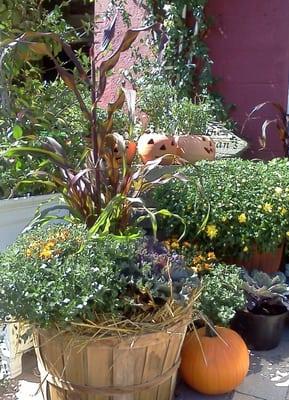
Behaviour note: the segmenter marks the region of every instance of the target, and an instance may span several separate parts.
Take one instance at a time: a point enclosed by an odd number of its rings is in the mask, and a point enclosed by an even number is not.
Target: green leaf
[[[9,158],[12,158],[18,155],[27,154],[29,154],[37,156],[46,156],[52,161],[58,165],[58,164],[64,167],[69,167],[69,166],[66,159],[59,155],[50,151],[43,149],[39,148],[35,148],[27,146],[21,146],[23,147],[18,147],[10,148],[10,149],[6,151],[5,156]]]
[[[22,126],[16,125],[14,125],[13,130],[13,135],[14,139],[20,139],[23,135],[23,131],[21,127]]]
[[[20,171],[22,169],[23,165],[23,164],[21,160],[17,160],[15,164],[15,167],[16,171]]]

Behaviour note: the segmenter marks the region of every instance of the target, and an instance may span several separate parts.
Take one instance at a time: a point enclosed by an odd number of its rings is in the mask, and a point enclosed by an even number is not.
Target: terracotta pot
[[[128,141],[127,139],[126,144],[126,148],[125,155],[127,164],[130,165],[135,157],[137,144],[133,141]],[[117,145],[115,145],[114,148],[113,153],[114,151],[114,157],[118,163],[119,165],[122,161],[122,152],[120,152]]]
[[[273,273],[279,271],[283,256],[284,250],[284,244],[277,248],[275,252],[270,252],[262,253],[258,251],[256,246],[254,246],[251,255],[247,258],[236,257],[228,258],[225,261],[229,263],[236,264],[245,267],[249,271],[256,269],[263,271],[267,273]]]
[[[137,149],[142,161],[144,164],[155,159],[168,154],[177,155],[177,150],[175,140],[173,137],[168,136],[160,134],[151,133],[149,134],[144,134],[140,137],[138,141],[138,145]],[[162,164],[169,164],[172,162],[173,158],[168,157],[168,159],[163,160]]]
[[[182,135],[180,136],[175,136],[175,141],[177,145],[177,154],[189,162],[194,163],[200,160],[208,160],[210,161],[215,159],[216,152],[215,145],[213,141],[210,137],[206,136],[198,135]]]

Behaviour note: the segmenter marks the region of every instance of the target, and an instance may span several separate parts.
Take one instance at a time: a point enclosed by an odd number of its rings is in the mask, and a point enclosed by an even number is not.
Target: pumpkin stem
[[[214,324],[209,320],[208,319],[205,327],[206,328],[205,335],[208,337],[214,337],[218,336],[214,327]]]

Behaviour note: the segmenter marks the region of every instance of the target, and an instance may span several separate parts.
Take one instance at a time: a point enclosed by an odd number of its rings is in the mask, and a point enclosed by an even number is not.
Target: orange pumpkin
[[[213,141],[210,137],[206,136],[198,135],[183,135],[179,136],[176,136],[175,139],[177,145],[178,155],[186,160],[190,163],[194,163],[200,160],[208,160],[210,161],[215,159],[216,150],[215,145]]]
[[[214,395],[227,393],[235,389],[244,380],[249,368],[249,356],[247,346],[241,337],[234,331],[230,329],[222,327],[214,327],[220,336],[206,336],[206,328],[202,328],[197,331],[200,342],[194,332],[189,333],[186,338],[182,350],[182,359],[180,369],[181,375],[186,384],[198,391],[205,394]]]
[[[145,164],[149,161],[151,161],[162,156],[171,154],[175,156],[177,150],[175,141],[173,137],[167,136],[162,134],[152,133],[146,133],[139,137],[138,144],[138,152],[140,156],[143,163]],[[168,157],[162,160],[162,164],[169,164],[173,161],[173,157]]]
[[[136,149],[137,145],[135,142],[126,140],[126,146],[125,155],[127,164],[129,165],[132,163],[134,158],[136,154]],[[113,150],[114,159],[116,160],[117,164],[121,164],[122,162],[122,158],[123,154],[119,149],[117,145],[118,144],[115,144]]]

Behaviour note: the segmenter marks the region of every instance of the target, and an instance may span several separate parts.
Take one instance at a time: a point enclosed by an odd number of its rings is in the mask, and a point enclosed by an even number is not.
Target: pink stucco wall
[[[287,105],[289,66],[289,0],[209,0],[206,11],[208,15],[212,16],[214,22],[207,39],[211,57],[214,61],[213,72],[218,79],[216,89],[223,96],[226,103],[235,105],[235,109],[231,114],[240,131],[248,113],[258,104],[267,101],[275,101],[281,103],[286,110]],[[252,120],[247,124],[242,135],[249,141],[250,145],[246,155],[251,158],[256,157],[267,159],[283,154],[283,150],[275,130],[271,128],[268,138],[267,149],[260,152],[259,138],[263,121],[268,118],[273,118],[277,115],[272,108],[268,107],[258,114],[258,119]],[[132,17],[132,24],[135,28],[141,24],[143,17],[143,10],[137,6],[135,0],[128,0],[128,9]],[[109,84],[106,100],[113,97],[119,78],[114,78]],[[130,66],[133,62],[130,53],[124,53],[118,68]],[[115,42],[120,40],[120,34],[125,28],[123,23],[119,19]],[[107,9],[108,0],[102,0],[98,5],[99,15]]]
[[[207,40],[211,56],[214,61],[213,70],[214,75],[220,78],[217,89],[224,97],[225,102],[235,104],[236,108],[231,114],[233,118],[238,124],[239,130],[246,119],[246,115],[258,104],[267,101],[275,101],[281,103],[286,110],[287,106],[288,83],[289,69],[289,2],[285,0],[209,0],[206,14],[214,16],[214,25]],[[268,142],[268,149],[261,153],[257,151],[259,147],[258,139],[263,121],[268,118],[274,118],[276,114],[271,107],[266,107],[263,112],[256,114],[260,119],[252,121],[246,125],[243,134],[250,142],[250,148],[246,154],[251,157],[271,158],[275,155],[283,154],[281,146],[276,134],[276,130],[271,129]]]

